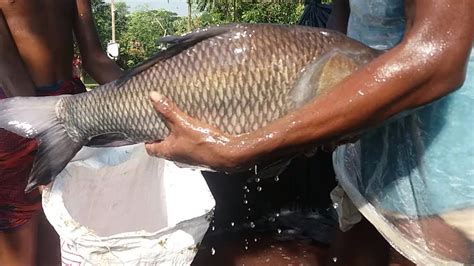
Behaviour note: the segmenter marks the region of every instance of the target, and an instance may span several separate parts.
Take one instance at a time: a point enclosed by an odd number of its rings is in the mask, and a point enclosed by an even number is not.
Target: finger
[[[154,91],[152,91],[149,95],[155,110],[162,115],[165,119],[167,123],[174,123],[177,121],[177,117],[179,109],[177,108],[173,102],[159,93]]]
[[[147,153],[151,156],[163,158],[169,158],[169,144],[165,141],[161,141],[163,142],[153,143],[146,143],[145,146]]]

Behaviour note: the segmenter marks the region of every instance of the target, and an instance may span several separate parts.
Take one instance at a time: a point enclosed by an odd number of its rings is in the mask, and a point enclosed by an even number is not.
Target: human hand
[[[212,126],[197,120],[184,113],[169,99],[156,92],[150,92],[150,98],[156,111],[161,114],[170,131],[170,135],[163,140],[144,144],[149,155],[159,157],[186,164],[211,168],[217,170],[237,170],[239,162],[237,158],[239,151],[236,145],[232,145],[239,137],[229,135]]]

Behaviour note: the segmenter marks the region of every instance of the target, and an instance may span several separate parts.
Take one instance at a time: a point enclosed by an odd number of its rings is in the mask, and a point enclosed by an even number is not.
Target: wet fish
[[[38,97],[17,97],[0,101],[0,127],[25,137],[38,139],[39,147],[26,191],[30,191],[39,185],[49,183],[67,164],[83,145],[99,145],[117,146],[163,139],[168,135],[169,131],[162,119],[154,110],[148,96],[150,91],[157,91],[173,100],[182,110],[229,133],[236,134],[253,131],[287,114],[323,92],[377,55],[376,51],[337,32],[309,27],[262,24],[232,24],[199,30],[180,37],[165,37],[162,41],[171,46],[130,71],[118,80],[99,87],[89,92],[71,96]]]

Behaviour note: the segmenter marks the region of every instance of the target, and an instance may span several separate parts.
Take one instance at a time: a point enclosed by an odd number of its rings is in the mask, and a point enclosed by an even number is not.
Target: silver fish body
[[[162,39],[171,46],[135,68],[118,80],[94,89],[89,92],[72,96],[13,98],[0,101],[0,127],[25,137],[36,138],[40,143],[26,191],[30,191],[39,185],[47,184],[61,171],[80,149],[84,145],[115,146],[163,139],[170,133],[159,114],[153,109],[149,96],[150,91],[157,91],[174,101],[182,110],[192,116],[215,126],[228,133],[237,134],[253,131],[283,116],[333,87],[338,82],[364,64],[376,57],[378,52],[337,32],[308,27],[261,24],[233,24],[200,30],[181,37],[169,37]]]
[[[105,85],[85,94],[63,98],[58,107],[58,113],[68,132],[78,143],[96,136],[113,133],[120,133],[131,142],[139,142],[163,139],[169,134],[167,127],[153,108],[148,97],[150,91],[157,91],[174,101],[182,110],[192,116],[209,123],[228,133],[237,134],[252,131],[264,126],[269,122],[285,115],[298,106],[295,94],[303,77],[316,71],[309,67],[332,51],[345,51],[353,54],[350,60],[356,60],[359,65],[373,58],[373,50],[353,41],[338,33],[325,30],[307,27],[272,25],[227,25],[224,31],[213,34],[212,32],[221,28],[213,28],[193,34],[202,34],[207,37],[167,59],[159,59],[152,65],[137,74],[131,76],[118,87],[116,82]],[[319,88],[316,84],[305,85],[313,97]]]

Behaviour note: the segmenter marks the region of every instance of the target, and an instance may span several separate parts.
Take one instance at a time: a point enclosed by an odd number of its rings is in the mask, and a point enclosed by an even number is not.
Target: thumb
[[[177,106],[169,99],[161,94],[155,91],[151,91],[153,92],[150,92],[149,96],[152,102],[154,109],[159,113],[165,118],[167,124],[172,123],[170,124],[174,124],[178,119],[181,113]]]

